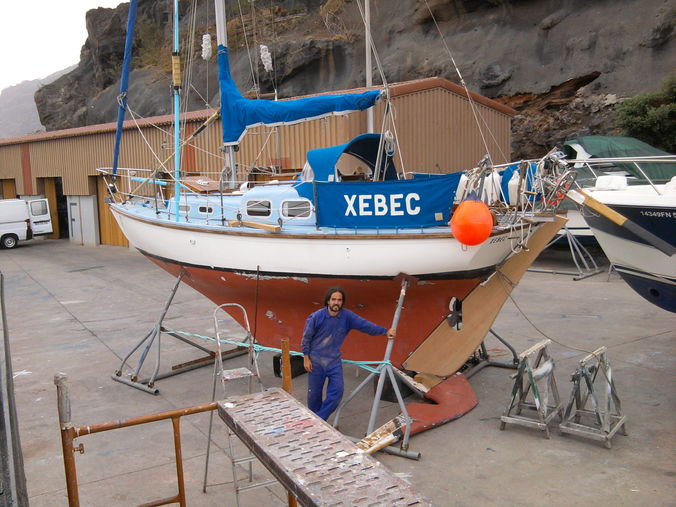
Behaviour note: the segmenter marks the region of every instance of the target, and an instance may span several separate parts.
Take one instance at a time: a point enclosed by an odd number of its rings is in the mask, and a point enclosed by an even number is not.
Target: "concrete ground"
[[[573,281],[572,276],[528,272],[501,313],[493,328],[521,351],[542,339],[540,331],[555,341],[549,349],[556,362],[556,379],[562,399],[567,400],[571,390],[570,375],[586,352],[606,344],[623,410],[628,417],[629,436],[615,435],[610,449],[595,441],[557,434],[554,422],[550,441],[536,430],[509,425],[505,431],[499,431],[499,419],[508,402],[513,381],[508,370],[487,367],[470,379],[480,404],[463,418],[412,438],[411,449],[423,453],[420,462],[379,453],[386,466],[408,480],[436,505],[675,505],[675,360],[676,316],[647,303],[614,274]],[[35,507],[67,505],[53,375],[66,372],[70,382],[72,418],[75,425],[96,424],[210,402],[213,370],[209,366],[157,382],[161,393],[157,397],[112,381],[110,376],[119,366],[122,358],[153,326],[175,281],[134,251],[113,247],[88,248],[50,240],[26,242],[13,250],[0,250],[0,270],[3,274],[20,430],[30,504]],[[165,421],[81,437],[86,453],[76,455],[81,506],[133,505],[175,495],[176,487],[171,423]],[[188,506],[231,505],[234,501],[230,465],[224,452],[227,445],[223,422],[215,418],[215,450],[211,458],[207,494],[201,493],[209,417],[208,413],[181,418],[181,434]],[[206,335],[213,334],[213,304],[185,285],[180,287],[165,322],[167,326]],[[360,394],[343,412],[340,429],[355,436],[363,433],[367,424],[371,390]],[[202,354],[168,336],[162,340],[162,371]],[[286,494],[279,485],[241,493],[242,505],[286,505]],[[572,266],[565,251],[545,252],[535,264],[540,268]],[[279,386],[280,380],[272,375],[270,355],[260,358],[265,386]],[[491,337],[486,343],[494,359],[509,359],[507,350]],[[304,400],[306,377],[294,378],[294,396]],[[346,383],[353,388],[365,375],[347,367]],[[397,406],[383,401],[380,417],[383,421],[397,413]],[[268,476],[259,463],[253,469],[257,479]],[[245,392],[244,382],[230,384],[233,393]],[[154,351],[146,362],[146,372],[154,365]],[[233,367],[244,365],[244,357],[230,361]],[[232,335],[242,337],[242,331],[231,324]]]

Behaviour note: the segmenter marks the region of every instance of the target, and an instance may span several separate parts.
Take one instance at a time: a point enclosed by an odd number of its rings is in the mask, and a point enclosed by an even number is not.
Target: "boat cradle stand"
[[[482,341],[475,358],[470,361],[468,369],[463,372],[467,380],[487,366],[516,370],[518,367],[519,359],[516,351],[510,343],[499,335],[491,328],[489,332],[504,345],[508,348],[512,355],[512,361],[496,361],[491,359],[485,344],[485,339]]]
[[[547,346],[551,343],[550,339],[545,339],[526,350],[519,355],[519,361],[517,372],[511,376],[515,379],[509,404],[507,408],[501,417],[500,430],[504,430],[507,423],[536,428],[544,432],[547,439],[550,438],[548,424],[556,416],[562,414],[563,404],[560,399],[554,375],[554,361],[547,352]],[[555,403],[550,406],[549,399],[550,390]],[[532,402],[528,401],[529,392],[532,396]],[[542,380],[541,388],[537,387],[540,380]],[[523,413],[524,409],[530,412]],[[534,409],[535,414],[531,415]]]
[[[606,347],[602,346],[581,360],[571,379],[573,386],[570,398],[565,408],[559,430],[563,434],[570,434],[602,441],[607,449],[611,448],[611,438],[620,430],[626,437],[626,417],[622,412],[620,401],[616,391],[612,370],[607,358]],[[591,399],[593,410],[585,409],[587,403]],[[595,390],[595,385],[600,388]]]
[[[578,272],[568,271],[560,271],[551,269],[529,268],[528,271],[535,272],[557,274],[572,275],[574,281],[582,280],[600,273],[603,271],[598,265],[591,254],[571,232],[564,224],[563,231],[570,250],[571,256]],[[560,238],[555,236],[544,248],[543,250],[560,240]]]
[[[148,393],[155,395],[159,394],[159,390],[155,386],[155,381],[214,364],[215,352],[173,331],[167,330],[162,324],[186,271],[182,269],[163,309],[158,320],[151,330],[134,346],[122,360],[120,365],[111,377],[115,381],[122,383]],[[204,352],[207,356],[172,366],[169,372],[159,373],[160,366],[161,336],[164,333]],[[156,358],[154,370],[150,377],[139,379],[140,371],[153,344],[156,344]],[[130,357],[144,344],[145,345],[135,367],[128,373],[124,373],[125,366]],[[236,347],[221,353],[221,358],[231,358],[247,354],[247,347]]]

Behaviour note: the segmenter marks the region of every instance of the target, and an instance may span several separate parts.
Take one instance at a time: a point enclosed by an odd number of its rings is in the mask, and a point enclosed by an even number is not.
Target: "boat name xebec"
[[[387,215],[394,216],[415,215],[419,214],[421,210],[420,206],[413,204],[420,201],[420,196],[416,193],[410,193],[408,194],[391,194],[388,196],[381,194],[344,195],[347,206],[345,212],[345,216],[383,216]]]

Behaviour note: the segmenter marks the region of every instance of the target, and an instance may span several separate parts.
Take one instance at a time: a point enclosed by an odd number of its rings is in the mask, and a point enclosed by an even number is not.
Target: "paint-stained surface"
[[[431,504],[408,483],[387,470],[380,462],[365,453],[343,435],[307,409],[290,395],[277,387],[264,392],[227,398],[218,404],[219,415],[239,438],[243,441],[274,476],[304,505],[361,505],[422,506]]]

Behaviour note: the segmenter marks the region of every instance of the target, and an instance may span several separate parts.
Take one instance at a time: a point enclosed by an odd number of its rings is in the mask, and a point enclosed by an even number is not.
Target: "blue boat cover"
[[[330,114],[336,114],[365,109],[374,105],[380,94],[380,90],[374,90],[361,93],[334,95],[324,95],[291,100],[280,101],[254,100],[244,98],[237,88],[230,74],[229,59],[229,49],[219,44],[218,49],[219,79],[221,98],[221,118],[223,130],[223,140],[225,144],[235,144],[239,142],[247,128],[256,125],[276,125],[293,123],[301,120],[318,118]]]
[[[317,216],[317,225],[321,227],[391,229],[414,228],[441,225],[446,225],[449,221],[454,196],[462,173],[455,173],[431,178],[377,182],[314,182]]]
[[[122,128],[127,108],[127,95],[132,56],[132,51],[134,34],[137,11],[137,0],[131,0],[130,3],[128,14],[122,72],[120,84],[120,88],[118,109],[112,168],[113,177],[117,174],[118,165],[121,140]]]
[[[307,159],[313,171],[315,181],[332,181],[331,176],[335,175],[337,160],[344,154],[349,154],[358,158],[368,165],[371,171],[375,172],[378,150],[381,134],[375,133],[361,134],[345,144],[311,150],[307,154]],[[384,179],[397,179],[396,171],[392,157],[382,157],[385,164]]]

